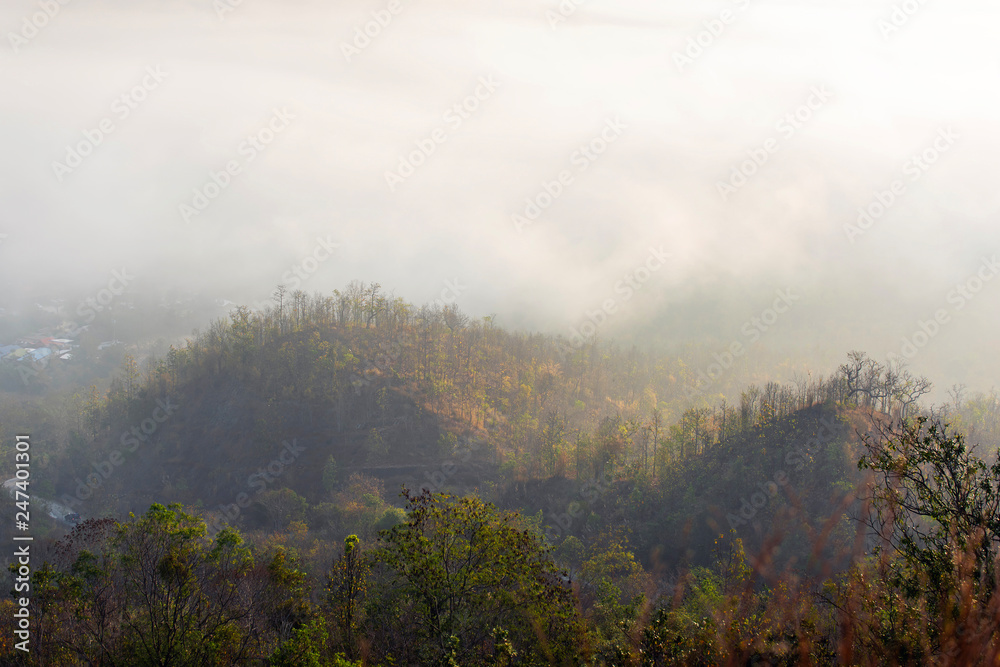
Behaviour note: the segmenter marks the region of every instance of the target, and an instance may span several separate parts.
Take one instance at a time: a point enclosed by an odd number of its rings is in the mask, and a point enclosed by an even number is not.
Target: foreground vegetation
[[[321,581],[301,570],[298,551],[272,539],[248,544],[236,529],[226,528],[210,540],[204,521],[175,506],[154,505],[142,516],[122,521],[90,519],[62,539],[34,580],[30,610],[34,623],[30,658],[3,642],[5,664],[78,665],[349,665],[353,664],[490,665],[919,664],[995,664],[1000,657],[997,557],[1000,541],[1000,463],[989,467],[967,448],[963,438],[921,417],[903,425],[882,425],[879,438],[869,440],[859,465],[874,472],[866,487],[854,543],[838,547],[848,552],[848,568],[811,577],[792,567],[775,568],[772,555],[781,545],[782,531],[773,532],[763,553],[748,558],[740,539],[720,540],[713,567],[680,568],[664,587],[634,559],[625,539],[606,536],[588,550],[569,537],[556,551],[526,518],[471,497],[406,493],[407,517],[368,546],[351,534]],[[2,637],[13,637],[14,602],[4,601]],[[815,555],[832,533],[827,525],[813,535]],[[588,555],[573,575],[563,564],[580,559],[580,551]],[[866,537],[875,537],[874,549],[865,549]]]

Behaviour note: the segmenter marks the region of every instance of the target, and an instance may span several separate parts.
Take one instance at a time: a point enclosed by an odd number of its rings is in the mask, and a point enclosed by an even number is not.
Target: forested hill
[[[549,640],[537,641],[539,618],[549,619],[551,646],[596,657],[592,664],[714,664],[733,651],[769,657],[801,652],[784,638],[796,636],[818,661],[829,663],[841,629],[855,623],[858,646],[875,646],[870,637],[896,637],[896,620],[875,613],[898,593],[886,567],[916,567],[914,577],[944,576],[933,558],[949,552],[950,518],[971,516],[963,503],[992,508],[993,501],[963,492],[951,500],[920,476],[927,465],[958,472],[954,488],[994,494],[980,459],[970,459],[961,440],[924,427],[923,416],[949,421],[990,453],[999,442],[1000,403],[995,395],[967,395],[955,387],[953,403],[931,409],[919,403],[930,381],[852,351],[832,374],[791,383],[749,384],[735,395],[709,394],[702,373],[730,385],[739,371],[587,340],[579,345],[549,336],[507,331],[486,318],[474,321],[452,307],[417,308],[356,283],[330,297],[277,293],[275,305],[257,313],[241,306],[164,357],[140,363],[127,355],[110,387],[4,406],[0,430],[32,432],[35,502],[48,497],[79,513],[83,523],[65,535],[74,518],[37,521],[39,556],[54,564],[58,585],[45,591],[40,609],[55,599],[64,624],[48,641],[56,652],[70,647],[74,655],[134,651],[128,632],[106,650],[72,629],[112,586],[121,596],[122,619],[136,614],[131,564],[156,555],[142,544],[174,545],[144,571],[160,573],[145,583],[155,590],[181,552],[208,591],[224,563],[246,565],[236,577],[252,602],[236,635],[260,657],[289,653],[281,664],[302,664],[296,650],[360,658],[369,646],[376,663],[496,664],[504,651],[540,665]],[[880,473],[890,502],[901,460],[913,476],[915,497],[929,488],[928,505],[913,506],[914,527],[943,506],[940,550],[900,553],[900,561],[868,561],[873,533],[862,521],[873,488],[859,467]],[[457,610],[444,635],[423,604]],[[100,576],[85,586],[80,578],[95,548],[102,550]],[[192,630],[190,645],[212,651],[218,636]],[[908,652],[928,635],[915,629],[905,640]],[[898,623],[910,628],[924,607],[917,605]],[[469,549],[468,560],[452,561],[454,545]],[[252,557],[218,561],[227,548]],[[99,638],[109,631],[103,620],[88,631]],[[491,618],[501,599],[503,627]],[[255,614],[268,619],[261,635]],[[873,594],[871,581],[890,587]]]
[[[143,511],[152,502],[181,502],[204,513],[217,527],[224,521],[249,529],[282,529],[298,518],[313,532],[337,540],[348,532],[373,533],[398,519],[400,486],[476,494],[531,515],[556,543],[567,534],[597,534],[611,526],[631,530],[638,555],[648,564],[655,555],[674,561],[690,547],[699,557],[720,533],[761,534],[780,507],[793,506],[811,520],[829,513],[833,496],[851,486],[857,475],[856,431],[868,428],[851,406],[861,405],[888,413],[910,412],[929,383],[898,368],[883,367],[857,352],[828,379],[747,387],[732,404],[719,395],[694,392],[700,374],[682,360],[591,342],[576,346],[559,338],[506,331],[488,319],[472,320],[454,308],[419,308],[356,283],[330,297],[278,293],[274,306],[258,313],[242,307],[142,371],[129,356],[109,391],[74,397],[75,423],[68,424],[53,453],[52,493],[87,517]],[[344,511],[344,499],[355,500],[370,496],[354,514]]]

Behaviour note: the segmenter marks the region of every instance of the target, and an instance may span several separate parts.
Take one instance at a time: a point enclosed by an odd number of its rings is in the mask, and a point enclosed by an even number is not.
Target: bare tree
[[[306,315],[306,310],[307,294],[302,290],[296,290],[291,294],[293,302],[293,312],[295,320],[295,330],[299,330]]]
[[[369,328],[375,319],[380,308],[381,302],[379,295],[379,291],[381,287],[380,283],[371,282],[368,287],[365,295],[367,299],[365,327]]]
[[[949,397],[950,397],[955,410],[957,411],[961,410],[966,392],[967,388],[965,384],[954,384],[948,392]]]
[[[896,395],[900,403],[900,415],[901,419],[905,419],[910,413],[911,409],[919,400],[924,395],[930,392],[933,386],[930,380],[923,376],[916,377],[904,370],[901,376],[900,386],[898,387]]]
[[[284,333],[283,317],[284,313],[283,306],[284,301],[287,291],[287,287],[283,284],[278,284],[272,295],[272,300],[275,301],[278,307],[278,315],[279,333]]]

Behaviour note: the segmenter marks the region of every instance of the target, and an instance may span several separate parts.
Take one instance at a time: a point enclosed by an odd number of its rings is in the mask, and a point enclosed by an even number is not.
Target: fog
[[[598,335],[658,346],[693,341],[724,349],[732,341],[751,342],[827,372],[850,348],[903,356],[941,390],[954,382],[989,390],[1000,370],[997,329],[1000,280],[992,282],[1000,193],[993,183],[1000,146],[996,3],[823,0],[659,3],[624,0],[451,2],[408,0],[358,3],[254,0],[5,2],[0,5],[0,144],[5,148],[0,173],[0,306],[65,295],[92,295],[124,268],[135,290],[188,290],[250,304],[264,301],[277,284],[328,293],[354,279],[373,281],[409,301],[453,300],[473,317],[495,314],[505,326],[569,335],[591,320]],[[785,312],[752,342],[743,327],[771,307],[779,290],[795,297]],[[928,332],[908,354],[902,342],[922,331]]]

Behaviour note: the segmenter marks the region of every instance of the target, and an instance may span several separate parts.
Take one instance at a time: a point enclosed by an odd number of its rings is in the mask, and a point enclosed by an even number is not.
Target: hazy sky
[[[746,341],[743,326],[773,303],[775,291],[791,289],[798,299],[761,338],[761,344],[791,344],[839,357],[854,347],[884,358],[942,309],[947,317],[911,362],[942,385],[960,381],[988,390],[1000,370],[1000,279],[961,299],[953,291],[997,251],[1000,93],[996,1],[768,0],[657,2],[586,0],[575,2],[388,0],[355,3],[254,0],[3,1],[0,5],[0,235],[0,280],[7,291],[100,289],[122,267],[136,276],[136,285],[186,287],[244,302],[262,298],[298,264],[302,289],[329,291],[353,279],[374,280],[410,301],[431,301],[458,283],[458,304],[476,316],[495,312],[505,324],[567,334],[607,299],[615,301],[607,332],[638,325],[668,335]],[[518,229],[511,216],[529,214],[528,198],[546,206],[536,219]],[[886,205],[887,212],[853,231],[859,209]],[[645,281],[638,292],[623,286],[625,277]],[[399,179],[401,160],[421,165]],[[651,248],[671,255],[652,262]],[[731,181],[740,166],[750,177]]]

